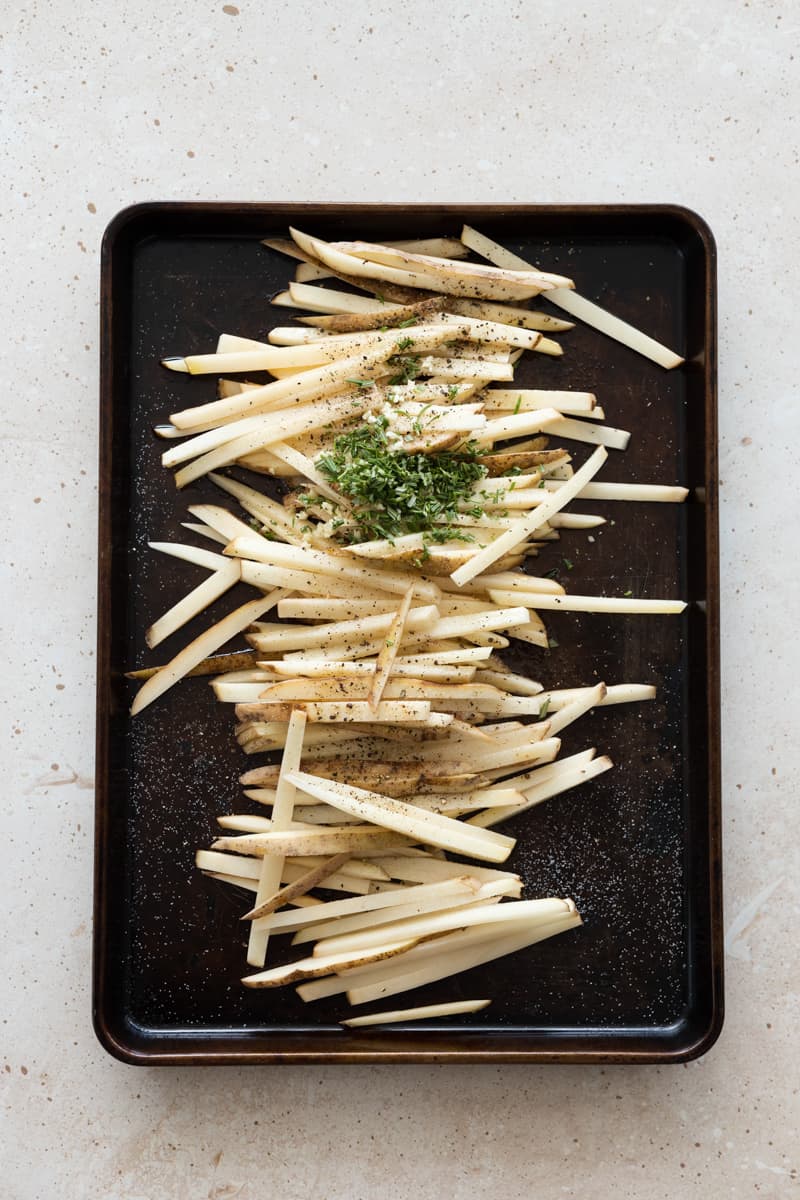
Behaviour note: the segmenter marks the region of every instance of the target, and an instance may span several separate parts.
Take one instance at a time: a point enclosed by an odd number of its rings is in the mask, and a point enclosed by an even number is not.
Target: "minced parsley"
[[[420,369],[421,361],[420,356],[397,354],[390,357],[388,361],[395,373],[388,381],[390,386],[407,384],[418,376]],[[402,339],[401,341],[413,344],[413,339]]]
[[[457,539],[467,540],[464,531],[449,523],[457,515],[459,502],[468,497],[473,486],[488,473],[474,448],[466,447],[456,452],[442,452],[429,454],[392,452],[386,432],[389,423],[385,415],[336,438],[333,450],[319,456],[316,461],[317,468],[353,503],[356,528],[350,532],[351,540],[391,539],[410,533],[425,533],[431,542],[439,543]]]

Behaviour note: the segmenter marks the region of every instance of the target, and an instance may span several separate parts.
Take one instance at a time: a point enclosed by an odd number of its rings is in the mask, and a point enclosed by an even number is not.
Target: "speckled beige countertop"
[[[796,959],[798,896],[797,777],[798,641],[793,629],[800,590],[796,488],[800,434],[796,396],[798,221],[798,6],[790,0],[558,3],[295,3],[139,0],[126,6],[36,0],[5,8],[0,37],[2,111],[3,483],[4,722],[0,822],[3,853],[0,1193],[4,1200],[196,1200],[309,1194],[332,1200],[503,1198],[781,1197],[796,1194],[800,1155],[796,1030],[800,984]],[[720,252],[724,764],[728,1016],[722,1038],[706,1059],[678,1068],[380,1067],[181,1070],[128,1068],[108,1057],[94,1039],[89,1018],[94,693],[98,251],[103,227],[120,207],[145,199],[581,201],[674,201],[699,210],[714,229]]]

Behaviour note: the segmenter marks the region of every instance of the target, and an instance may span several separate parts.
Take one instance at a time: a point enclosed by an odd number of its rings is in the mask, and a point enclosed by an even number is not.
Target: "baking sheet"
[[[716,518],[715,273],[713,239],[699,217],[675,207],[153,205],[126,210],[108,227],[103,254],[98,669],[95,975],[95,1027],[104,1046],[127,1061],[151,1063],[317,1061],[668,1061],[689,1058],[712,1045],[722,1020],[719,792],[718,619]],[[165,660],[241,596],[236,590],[152,654],[142,638],[149,623],[204,576],[204,571],[148,551],[148,540],[197,540],[180,528],[189,503],[224,500],[207,479],[177,493],[151,427],[176,409],[213,398],[215,379],[181,377],[158,366],[164,354],[212,349],[220,331],[258,338],[293,315],[266,302],[294,273],[289,260],[259,245],[260,237],[283,235],[289,222],[327,237],[391,238],[458,233],[465,219],[530,260],[575,278],[579,290],[686,355],[686,365],[669,373],[585,326],[560,336],[564,357],[524,356],[515,384],[596,391],[609,423],[634,432],[627,452],[610,451],[603,479],[684,484],[691,489],[687,505],[580,503],[610,520],[593,531],[566,531],[534,561],[537,574],[556,568],[569,591],[683,597],[691,602],[684,617],[545,614],[559,647],[548,652],[513,641],[508,663],[550,687],[631,681],[657,684],[657,702],[598,710],[564,732],[562,756],[592,744],[616,762],[615,770],[504,825],[520,842],[508,865],[522,873],[526,895],[571,895],[585,919],[583,928],[401,998],[403,1006],[481,995],[496,997],[489,1010],[420,1027],[344,1031],[336,1023],[348,1007],[342,996],[305,1005],[292,989],[244,990],[246,929],[239,920],[242,897],[193,868],[194,852],[216,836],[215,816],[244,808],[236,776],[250,764],[233,740],[231,713],[214,702],[205,680],[185,681],[131,723],[126,712],[135,687],[123,678],[125,670]],[[565,442],[579,464],[588,447]]]

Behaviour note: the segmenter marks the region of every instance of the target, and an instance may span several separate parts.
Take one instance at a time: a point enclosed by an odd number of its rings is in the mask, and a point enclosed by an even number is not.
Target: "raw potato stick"
[[[413,945],[412,941],[385,944],[375,950],[356,955],[301,960],[295,963],[247,976],[242,979],[244,986],[252,988],[265,988],[285,985],[299,980],[318,976],[371,962],[379,962],[402,953]]]
[[[682,601],[651,599],[642,599],[627,597],[604,597],[526,593],[525,602],[532,609],[537,610],[585,612],[651,613],[676,614],[683,612],[688,605]],[[498,604],[509,603],[509,597],[517,597],[519,593],[510,593],[500,590],[490,589],[490,597]]]
[[[313,867],[294,882],[279,890],[271,897],[260,903],[243,915],[240,920],[255,920],[271,914],[290,902],[312,890],[350,860],[350,852],[343,852],[330,858],[318,866]]]
[[[361,951],[380,945],[387,940],[398,940],[427,937],[457,929],[487,925],[514,926],[517,922],[546,925],[571,911],[567,902],[558,898],[547,898],[537,900],[521,901],[489,907],[458,908],[398,921],[387,928],[367,929],[349,934],[322,939],[316,943],[313,953],[315,957]]]
[[[152,649],[202,611],[237,583],[241,577],[241,568],[239,563],[230,563],[227,568],[220,568],[173,606],[149,627],[145,634],[147,645]]]
[[[508,411],[528,411],[532,409],[552,408],[561,413],[590,413],[596,408],[596,397],[594,393],[577,391],[500,388],[487,390],[484,396],[487,408]]]
[[[375,672],[367,701],[369,706],[373,711],[377,710],[396,661],[402,637],[406,627],[413,597],[413,588],[409,587],[402,599],[396,614],[388,630],[375,664]]]
[[[509,838],[496,841],[474,840],[464,824],[451,818],[418,809],[397,799],[310,775],[303,772],[293,772],[290,777],[296,786],[311,795],[351,814],[359,816],[417,840],[477,858],[494,862],[504,862],[514,845],[514,840]]]
[[[243,605],[204,632],[190,643],[156,674],[145,682],[135,697],[130,710],[132,716],[137,714],[159,697],[193,668],[246,628],[255,620],[277,605],[278,601],[286,594],[282,589],[276,589],[268,595]]]
[[[456,584],[468,583],[484,571],[504,554],[523,541],[555,513],[561,510],[593,477],[607,459],[607,451],[602,447],[597,447],[585,464],[556,492],[535,509],[533,515],[523,518],[489,545],[477,553],[469,562],[455,571],[451,577]]]
[[[576,913],[570,913],[545,925],[531,925],[518,932],[513,931],[473,945],[449,955],[444,937],[439,944],[441,955],[435,962],[404,974],[399,969],[386,979],[373,984],[363,983],[348,990],[347,997],[350,1004],[357,1005],[393,995],[427,983],[433,982],[501,957],[581,925],[581,917]]]
[[[224,555],[199,547],[177,543],[148,542],[149,548],[169,555],[213,571],[221,568],[224,563]]]
[[[475,1000],[463,1000],[399,1010],[395,1010],[341,1019],[340,1024],[350,1027],[361,1027],[400,1023],[461,1015],[480,1011],[491,1005],[491,999],[477,999]]]
[[[599,500],[616,500],[679,503],[686,499],[688,492],[686,488],[675,486],[615,483],[609,482],[593,482],[585,486],[579,494],[579,498]],[[558,482],[545,481],[545,490],[556,491],[562,485]]]
[[[603,699],[599,702],[599,706],[654,700],[656,695],[655,686],[642,684],[623,684],[621,685],[608,685]],[[573,688],[542,691],[537,697],[542,706],[546,706],[547,711],[558,710],[591,690],[587,688]]]
[[[385,701],[373,708],[367,701],[347,700],[341,702],[277,701],[261,701],[254,704],[237,705],[236,717],[261,717],[273,721],[284,721],[289,719],[292,712],[300,708],[311,722],[373,722],[394,725],[401,723],[432,724],[448,724],[448,720],[440,720],[445,714],[432,713],[430,701]]]
[[[567,312],[667,369],[671,369],[683,363],[683,358],[652,338],[571,290],[557,288],[549,291],[546,298]],[[461,239],[465,245],[488,260],[509,269],[523,271],[536,269],[528,263],[470,227],[465,225],[462,231]]]
[[[525,792],[526,799],[525,804],[487,809],[470,819],[471,823],[482,828],[491,828],[509,817],[517,815],[563,792],[582,784],[612,768],[613,764],[609,757],[601,756],[530,787]]]
[[[210,681],[217,699],[234,705],[236,741],[247,756],[278,751],[279,761],[243,774],[247,799],[269,807],[265,817],[231,807],[217,819],[225,834],[197,856],[198,869],[251,893],[248,963],[264,969],[269,934],[288,932],[315,948],[308,958],[249,976],[247,986],[276,986],[300,980],[304,1000],[346,991],[352,1004],[426,985],[581,923],[571,900],[521,900],[522,880],[511,872],[472,863],[504,863],[516,843],[490,827],[609,770],[612,762],[593,748],[560,760],[560,733],[594,707],[653,698],[648,684],[549,689],[508,669],[496,653],[515,641],[550,645],[539,611],[682,611],[683,602],[569,594],[552,578],[526,574],[527,561],[570,530],[590,530],[604,517],[563,511],[575,499],[680,502],[687,489],[657,484],[594,482],[608,449],[625,449],[630,435],[609,425],[594,393],[556,389],[513,388],[515,366],[525,351],[561,356],[563,347],[543,334],[571,324],[521,306],[520,301],[542,291],[557,298],[572,281],[533,268],[466,227],[462,242],[328,243],[299,232],[272,244],[300,261],[299,277],[275,303],[321,313],[256,339],[220,333],[214,351],[165,364],[190,373],[268,370],[269,384],[221,377],[213,402],[184,410],[156,432],[168,440],[163,456],[179,487],[205,474],[242,507],[245,520],[216,505],[191,506],[192,531],[225,548],[159,547],[213,572],[147,631],[155,645],[240,580],[266,594],[215,626],[144,683],[133,711],[192,669],[200,644],[210,657],[223,633],[243,632],[254,648],[242,665]],[[225,464],[279,480],[278,500],[214,469]],[[579,467],[558,443],[563,438],[597,447]],[[458,1015],[457,1002],[399,1011],[399,1015]],[[302,283],[331,275],[354,288],[351,293]],[[349,893],[348,900],[313,903],[314,887]],[[471,245],[490,262],[465,261]],[[277,620],[261,619],[278,598]],[[445,849],[469,860],[449,863]]]
[[[345,917],[415,905],[419,906],[419,911],[424,911],[427,904],[436,905],[443,900],[467,900],[475,895],[478,885],[473,874],[464,877],[465,866],[457,864],[452,864],[455,869],[451,877],[428,883],[404,887],[394,891],[377,892],[342,900],[328,901],[311,912],[287,911],[276,913],[273,919],[273,931],[294,932],[323,921],[327,923]],[[224,856],[236,861],[235,856]]]
[[[249,650],[211,656],[205,659],[185,674],[187,678],[231,673],[255,666],[257,656],[255,651]],[[147,680],[163,668],[159,666],[126,672],[126,678]]]
[[[304,713],[294,713],[289,721],[285,748],[281,763],[271,821],[271,829],[276,832],[289,829],[292,825],[295,800],[295,789],[287,779],[289,771],[301,763],[306,720]],[[282,857],[265,857],[261,866],[255,903],[255,908],[262,908],[280,887],[285,861]],[[269,925],[266,920],[257,925],[254,921],[250,928],[248,940],[247,961],[250,966],[264,966],[269,936]]]
[[[520,890],[512,881],[479,886],[472,880],[475,890],[467,894],[442,896],[435,900],[431,899],[423,903],[399,904],[393,907],[375,910],[307,926],[297,932],[292,940],[292,945],[300,945],[323,938],[337,937],[396,924],[407,919],[449,911],[467,912],[473,908],[496,904],[504,895],[518,895]],[[400,889],[401,893],[408,889]]]
[[[316,827],[312,830],[292,830],[285,832],[272,832],[217,839],[213,844],[212,849],[230,850],[249,855],[290,857],[295,855],[316,854],[328,855],[346,850],[367,854],[382,849],[389,849],[408,844],[408,839],[376,826],[345,827]],[[296,773],[291,773],[288,777],[291,783],[296,777]]]
[[[297,318],[303,325],[313,327],[310,331],[314,337],[321,332],[339,333],[354,332],[373,329],[407,327],[415,324],[420,320],[433,320],[447,302],[445,297],[438,296],[407,305],[385,306],[377,305],[377,311],[358,313],[345,313]]]

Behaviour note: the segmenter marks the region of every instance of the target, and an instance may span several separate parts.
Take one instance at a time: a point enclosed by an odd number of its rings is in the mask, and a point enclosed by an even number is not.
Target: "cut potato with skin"
[[[238,750],[257,766],[241,776],[246,801],[213,814],[222,835],[196,857],[200,872],[238,888],[242,919],[249,922],[247,987],[298,984],[304,1001],[344,993],[356,1005],[432,984],[581,924],[570,899],[523,897],[520,876],[502,868],[517,842],[492,827],[603,775],[613,764],[593,747],[561,759],[561,736],[596,708],[654,698],[650,684],[599,684],[589,661],[583,676],[592,686],[547,689],[501,656],[514,642],[553,647],[539,612],[680,612],[683,601],[569,594],[552,576],[549,543],[603,523],[602,515],[565,511],[574,499],[680,503],[687,490],[668,484],[596,480],[608,450],[624,451],[632,435],[609,424],[593,390],[591,377],[570,371],[569,346],[547,336],[572,324],[522,303],[540,292],[611,332],[615,319],[597,315],[566,278],[537,270],[467,227],[461,241],[327,242],[295,230],[270,245],[301,262],[298,278],[273,303],[312,314],[252,338],[229,332],[165,365],[184,373],[222,373],[215,390],[217,399],[179,411],[156,431],[179,488],[208,474],[226,503],[192,505],[186,529],[210,546],[155,545],[212,573],[152,625],[146,637],[155,646],[239,581],[258,593],[147,678],[131,710],[138,711],[184,675],[213,667],[212,694],[230,707]],[[365,1022],[457,1016],[486,1002],[455,1002],[375,1014]],[[553,387],[515,389],[519,358],[526,352],[555,356],[541,382]],[[279,932],[311,947],[307,957],[280,967],[269,962],[271,937]],[[217,648],[240,633],[254,648],[228,672]],[[271,384],[230,377],[269,370]],[[350,290],[302,281],[340,278]],[[648,340],[637,334],[627,342],[648,353]],[[614,393],[601,396],[613,421]],[[320,901],[316,889],[348,899]],[[469,262],[468,247],[490,261]]]
[[[519,901],[508,905],[486,906],[451,909],[403,919],[392,924],[387,928],[366,929],[332,937],[324,937],[314,946],[314,957],[356,952],[379,946],[387,940],[418,939],[465,928],[472,928],[484,925],[513,926],[517,922],[546,925],[572,912],[567,901],[555,897],[530,901]]]
[[[383,827],[433,845],[484,860],[495,862],[504,862],[514,847],[514,839],[490,840],[473,839],[463,824],[449,817],[421,810],[394,798],[352,787],[301,772],[293,772],[291,778],[296,786],[311,795],[353,815],[358,815]]]
[[[564,332],[575,327],[573,323],[540,311],[484,300],[472,300],[464,298],[446,297],[447,310],[455,315],[465,315],[488,320],[514,327],[529,329],[535,331]]]
[[[328,249],[335,249],[368,263],[381,263],[388,266],[395,265],[421,271],[427,275],[432,275],[445,281],[450,277],[457,279],[473,279],[477,281],[495,281],[500,279],[512,285],[518,284],[522,290],[516,294],[523,298],[522,292],[530,286],[534,278],[538,291],[573,287],[572,281],[563,276],[527,270],[522,272],[501,268],[496,270],[482,263],[468,262],[455,262],[429,255],[417,254],[395,247],[363,242],[338,242],[331,245]],[[478,295],[486,295],[478,291]]]
[[[242,983],[248,988],[262,988],[282,986],[301,980],[344,970],[371,962],[379,962],[401,953],[414,945],[413,940],[383,945],[377,949],[359,954],[315,959],[308,958],[287,966],[274,968],[242,978]]]
[[[568,288],[572,282],[562,277],[545,278],[541,275],[533,276],[524,272],[487,269],[480,270],[472,263],[472,270],[465,270],[466,264],[448,264],[444,267],[429,256],[414,256],[401,251],[387,251],[393,262],[402,262],[403,267],[390,265],[343,252],[335,246],[303,234],[293,229],[291,233],[300,246],[338,272],[346,273],[352,278],[370,279],[411,288],[454,295],[499,300],[521,300],[537,295],[545,289],[559,286],[555,278]],[[378,247],[376,253],[387,256],[386,248]]]
[[[253,621],[273,608],[286,593],[279,588],[265,597],[248,602],[197,637],[158,672],[143,683],[131,706],[131,716],[135,715],[163,694],[193,668],[250,625]]]
[[[470,581],[494,563],[506,552],[514,548],[553,514],[561,510],[593,477],[607,458],[607,451],[602,447],[597,447],[587,462],[552,495],[534,510],[534,514],[521,520],[481,551],[468,563],[454,572],[451,577],[459,585]]]
[[[433,318],[436,313],[441,312],[447,301],[445,297],[435,297],[409,305],[403,306],[379,306],[376,312],[347,313],[297,318],[303,324],[325,332],[336,333],[355,332],[372,329],[410,327],[421,321]]]
[[[572,290],[555,288],[548,293],[547,298],[565,311],[662,366],[667,369],[672,369],[682,364],[683,358],[655,340]],[[464,244],[489,261],[510,270],[529,271],[535,272],[536,268],[470,227],[465,225],[460,236]]]
[[[444,938],[440,939],[439,954],[435,960],[406,973],[399,970],[370,983],[368,978],[348,987],[347,1000],[354,1005],[366,1003],[439,980],[506,955],[580,926],[582,922],[578,913],[570,913],[547,924],[531,924],[519,931],[504,931],[502,935],[477,942],[462,949],[460,943],[455,946],[455,937],[463,937],[473,931],[449,935],[454,941],[449,947]],[[451,955],[447,951],[452,948],[457,952]]]
[[[351,858],[348,850],[328,859],[324,863],[310,868],[308,872],[261,902],[257,901],[254,907],[242,916],[241,920],[254,920],[268,916],[300,896],[304,895],[333,875]],[[264,858],[265,864],[270,860]]]
[[[357,854],[409,844],[407,839],[375,826],[346,827],[330,827],[255,834],[245,834],[238,837],[222,837],[213,843],[212,848],[250,855],[288,857],[298,855],[316,854],[329,855],[347,850]]]
[[[419,917],[430,917],[447,913],[467,913],[473,909],[496,905],[502,896],[517,895],[519,890],[512,881],[500,881],[479,885],[475,880],[466,875],[462,881],[469,885],[469,890],[463,893],[444,895],[416,904],[401,903],[393,907],[356,914],[305,926],[294,934],[291,945],[302,945],[322,939],[343,938],[368,932],[377,934],[377,942],[393,940],[393,935],[389,934],[384,939],[380,935],[380,927],[393,928],[400,922]]]

